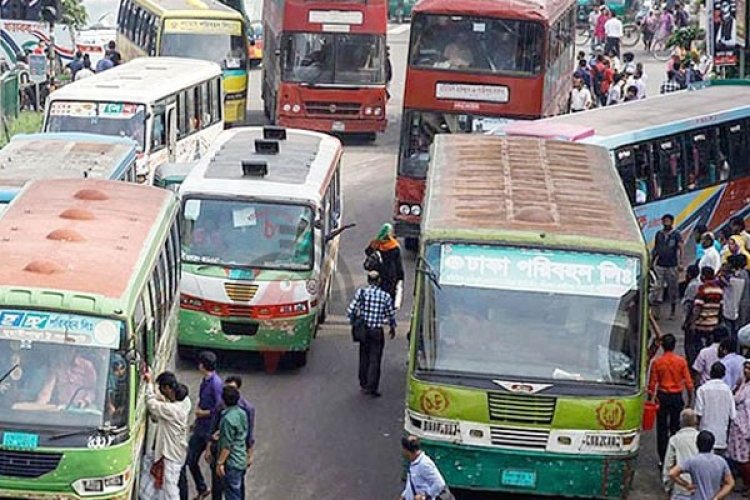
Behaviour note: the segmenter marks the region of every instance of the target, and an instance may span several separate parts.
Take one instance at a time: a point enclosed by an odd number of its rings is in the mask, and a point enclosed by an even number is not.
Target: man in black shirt
[[[680,233],[673,228],[674,216],[666,213],[662,218],[663,228],[656,233],[654,248],[652,254],[652,260],[657,279],[657,296],[660,304],[665,298],[664,290],[666,286],[666,299],[670,304],[670,319],[674,319],[678,294],[678,274],[681,267],[682,249],[683,242]],[[658,318],[658,303],[655,311]]]

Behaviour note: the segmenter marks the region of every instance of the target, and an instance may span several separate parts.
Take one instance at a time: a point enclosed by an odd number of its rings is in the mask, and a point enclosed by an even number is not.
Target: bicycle
[[[656,60],[661,61],[667,61],[671,57],[673,52],[673,48],[668,45],[669,37],[665,37],[661,39],[655,39],[651,48],[651,54]]]
[[[620,41],[621,46],[626,47],[633,47],[638,44],[641,38],[641,33],[640,26],[635,23],[627,23],[623,25],[623,35]]]

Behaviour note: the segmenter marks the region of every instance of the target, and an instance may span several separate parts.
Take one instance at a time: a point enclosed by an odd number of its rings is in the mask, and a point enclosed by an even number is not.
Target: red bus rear
[[[397,234],[406,238],[407,248],[414,248],[418,239],[424,189],[432,139],[436,133],[485,133],[509,121],[534,119],[566,111],[574,63],[575,0],[421,0],[413,11],[408,65],[405,86],[400,149],[398,164],[394,217]]]
[[[373,133],[385,131],[386,125],[386,57],[387,0],[264,0],[264,59],[262,96],[266,115],[271,121],[286,127],[300,128],[326,132],[351,133]]]

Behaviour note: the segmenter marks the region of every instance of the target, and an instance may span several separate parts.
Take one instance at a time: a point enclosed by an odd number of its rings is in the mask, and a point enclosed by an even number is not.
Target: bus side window
[[[653,163],[656,185],[656,191],[654,199],[665,197],[675,194],[681,191],[682,185],[682,149],[679,137],[674,136],[662,138],[654,142],[652,151],[653,159]]]
[[[147,51],[150,57],[156,56],[157,27],[156,26],[157,21],[155,16],[152,16],[148,30]]]
[[[169,269],[168,273],[170,277],[170,281],[169,285],[172,291],[173,300],[177,299],[180,275],[180,264],[181,260],[179,238],[178,220],[176,218],[170,229],[170,235],[168,241],[167,253],[169,260]],[[171,308],[172,303],[170,303]]]
[[[146,317],[146,333],[145,338],[146,354],[143,358],[150,366],[153,361],[155,329],[157,328],[156,321],[156,304],[151,281],[149,281],[143,295]]]
[[[213,119],[214,123],[221,121],[223,116],[223,107],[221,87],[221,79],[217,78],[212,81],[214,82],[212,96],[214,114]]]
[[[166,108],[162,105],[154,107],[154,116],[153,120],[151,148],[152,152],[162,149],[166,144]]]
[[[340,169],[340,160],[338,161],[331,186],[332,200],[330,215],[331,220],[330,225],[331,229],[337,229],[341,223],[341,202]]]
[[[639,144],[633,148],[635,171],[635,204],[638,205],[654,199],[656,191],[655,178],[652,167],[651,161],[650,144]]]
[[[199,85],[200,103],[200,119],[201,127],[204,128],[208,127],[212,123],[212,119],[210,109],[210,99],[209,86],[208,82],[204,82]]]
[[[741,121],[731,122],[723,126],[721,130],[720,151],[726,155],[726,160],[730,168],[730,176],[734,178],[739,178],[747,175],[748,171],[748,157],[747,138],[743,129],[745,126]]]
[[[630,148],[622,148],[614,152],[618,172],[631,204],[636,204],[636,185],[635,164],[634,151]]]
[[[147,325],[148,321],[145,304],[144,303],[144,296],[142,295],[137,301],[135,306],[133,322],[135,344],[135,348],[139,354],[142,361],[147,362],[148,358]],[[140,383],[140,377],[137,377],[137,383]]]
[[[187,127],[187,113],[186,92],[182,91],[177,97],[177,109],[178,131],[178,139],[181,139],[187,135],[188,128]]]
[[[122,0],[119,7],[117,22],[118,31],[121,33],[125,33],[126,19],[127,13],[129,10],[129,0]]]
[[[196,111],[195,94],[193,89],[190,89],[183,94],[186,96],[185,104],[186,102],[185,111],[186,119],[188,127],[187,133],[190,134],[194,132],[198,129],[198,125],[196,117]]]
[[[130,40],[134,39],[135,26],[136,22],[138,9],[135,5],[131,4],[128,15],[126,33],[126,37]]]
[[[152,273],[151,279],[149,281],[149,292],[153,305],[154,323],[152,344],[155,353],[158,342],[161,337],[163,325],[162,321],[163,317],[160,310],[161,294],[158,284],[159,277],[158,274],[158,262]]]
[[[159,300],[158,305],[158,313],[162,319],[162,328],[166,327],[165,323],[168,316],[168,304],[170,304],[172,300],[171,286],[169,286],[168,263],[167,265],[166,247],[160,254],[157,268],[158,284],[158,296]],[[160,330],[159,334],[163,333]]]

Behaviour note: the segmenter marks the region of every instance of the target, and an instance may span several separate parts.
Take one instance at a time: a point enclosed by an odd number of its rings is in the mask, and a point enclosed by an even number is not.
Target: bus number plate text
[[[502,485],[509,486],[524,487],[531,488],[535,487],[536,481],[536,473],[532,471],[525,471],[519,470],[507,469],[502,471],[501,480]]]
[[[4,432],[3,435],[2,446],[7,448],[20,449],[35,449],[38,445],[39,435],[34,434],[15,432]]]

